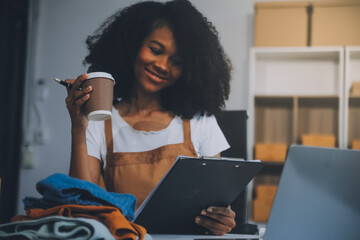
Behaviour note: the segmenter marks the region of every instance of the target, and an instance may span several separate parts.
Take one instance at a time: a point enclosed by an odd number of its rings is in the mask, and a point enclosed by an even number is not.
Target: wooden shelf
[[[293,136],[292,135],[293,109],[293,98],[287,97],[281,97],[279,98],[272,97],[268,98],[255,98],[255,142],[281,142],[291,144]]]
[[[334,98],[305,98],[299,99],[298,104],[298,120],[296,128],[297,128],[297,136],[296,143],[301,145],[301,136],[304,134],[330,134],[336,136],[337,141],[339,138],[339,102],[339,98],[338,97]]]

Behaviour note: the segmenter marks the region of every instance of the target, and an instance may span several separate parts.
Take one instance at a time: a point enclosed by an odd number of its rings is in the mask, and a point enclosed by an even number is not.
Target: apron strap
[[[113,153],[113,142],[112,127],[112,123],[111,118],[104,121],[105,135],[106,145],[107,149],[107,153]]]
[[[183,119],[183,131],[184,139],[184,143],[191,143],[191,136],[190,121],[189,119]]]

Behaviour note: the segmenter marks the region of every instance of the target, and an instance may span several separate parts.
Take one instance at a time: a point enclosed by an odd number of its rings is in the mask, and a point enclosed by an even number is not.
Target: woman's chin
[[[149,94],[156,94],[160,93],[160,92],[163,88],[163,87],[152,84],[148,84],[144,86],[143,85],[142,90],[143,92]]]

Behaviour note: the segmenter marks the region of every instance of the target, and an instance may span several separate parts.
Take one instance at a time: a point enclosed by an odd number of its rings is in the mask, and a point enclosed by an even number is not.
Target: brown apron
[[[105,136],[107,149],[106,160],[106,165],[104,173],[104,179],[107,190],[111,192],[124,193],[129,193],[134,195],[137,199],[137,208],[141,204],[171,167],[179,155],[183,155],[193,157],[197,157],[197,154],[191,141],[190,120],[183,120],[183,126],[184,142],[182,143],[166,145],[149,151],[141,152],[113,152],[113,140],[111,119],[105,121]]]

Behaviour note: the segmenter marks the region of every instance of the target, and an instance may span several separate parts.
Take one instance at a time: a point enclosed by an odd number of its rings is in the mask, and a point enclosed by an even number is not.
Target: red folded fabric
[[[115,239],[125,240],[129,239],[136,240],[138,236],[140,240],[144,239],[147,230],[143,227],[127,220],[123,215],[119,209],[115,207],[105,206],[89,206],[69,204],[66,205],[62,205],[47,209],[40,209],[36,208],[32,209],[28,209],[26,212],[26,216],[22,215],[18,215],[14,216],[11,220],[13,222],[20,221],[37,219],[48,216],[55,216],[53,215],[68,217],[82,217],[89,218],[97,220],[101,222],[107,227]]]

